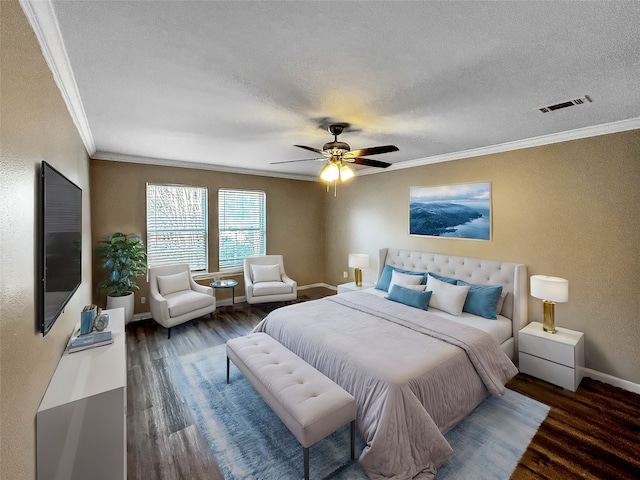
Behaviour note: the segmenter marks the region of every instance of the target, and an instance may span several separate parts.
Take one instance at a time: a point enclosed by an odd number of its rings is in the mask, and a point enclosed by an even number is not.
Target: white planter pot
[[[134,306],[134,292],[128,292],[125,296],[118,297],[107,295],[107,309],[122,307],[124,308],[125,325],[131,322],[133,318]]]

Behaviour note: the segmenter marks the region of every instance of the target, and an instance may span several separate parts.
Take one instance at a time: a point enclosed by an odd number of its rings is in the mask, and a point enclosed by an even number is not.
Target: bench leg
[[[226,365],[227,369],[226,372],[226,383],[229,384],[230,370],[230,360],[228,356],[227,355],[226,361]]]
[[[307,447],[303,447],[304,465],[304,478],[305,480],[309,480],[309,448]]]
[[[351,423],[350,430],[351,452],[351,460],[355,459],[355,420],[354,419]]]

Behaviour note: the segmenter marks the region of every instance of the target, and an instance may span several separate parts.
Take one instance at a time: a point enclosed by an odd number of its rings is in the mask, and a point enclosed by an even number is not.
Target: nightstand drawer
[[[564,344],[547,339],[524,334],[519,334],[519,349],[521,353],[523,352],[537,357],[541,357],[548,360],[571,368],[575,368],[576,362],[574,345]]]
[[[577,373],[574,369],[530,355],[521,351],[519,357],[519,366],[521,372],[527,374],[572,391],[576,391],[578,382],[576,377]]]

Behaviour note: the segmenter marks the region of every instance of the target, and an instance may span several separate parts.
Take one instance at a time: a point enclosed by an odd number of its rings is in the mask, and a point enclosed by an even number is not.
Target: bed
[[[378,289],[351,292],[273,310],[254,330],[267,333],[347,390],[355,397],[358,405],[357,428],[366,445],[359,459],[369,478],[420,479],[434,478],[438,467],[444,463],[453,451],[443,435],[463,419],[490,394],[503,394],[506,382],[516,374],[517,332],[527,324],[527,275],[525,265],[397,249],[381,249],[379,265],[379,284],[394,269],[393,279],[430,272],[433,278],[427,280],[436,292],[445,282],[457,286],[456,279],[475,286],[502,286],[501,305],[494,321],[464,312],[456,316],[429,306],[427,310],[385,298],[391,293]],[[392,287],[393,294],[410,289]]]

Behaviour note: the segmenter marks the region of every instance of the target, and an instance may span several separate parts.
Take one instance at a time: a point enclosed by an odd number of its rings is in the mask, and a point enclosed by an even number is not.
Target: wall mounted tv
[[[43,336],[47,334],[81,283],[82,231],[82,190],[45,161],[42,161],[40,176],[40,232],[41,236],[39,265],[40,273],[39,303],[40,323]]]

